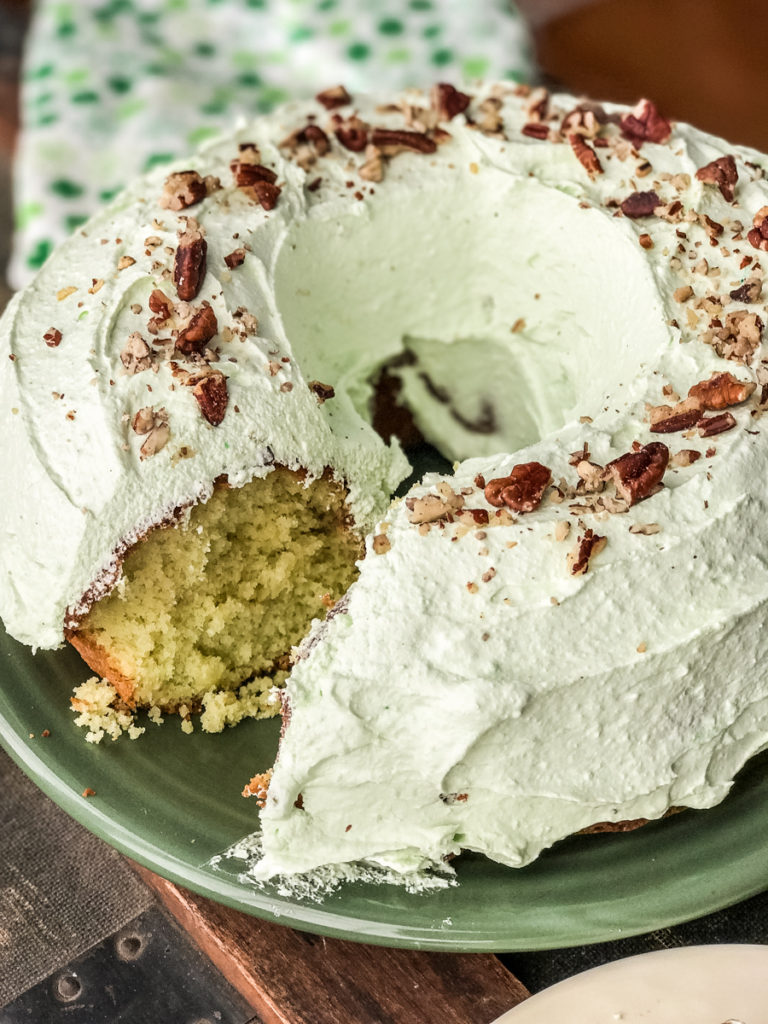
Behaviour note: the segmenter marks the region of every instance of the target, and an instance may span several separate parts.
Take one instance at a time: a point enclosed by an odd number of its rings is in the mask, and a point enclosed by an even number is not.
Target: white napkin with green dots
[[[15,166],[16,235],[8,277],[13,288],[24,285],[54,247],[137,173],[190,151],[205,138],[224,131],[238,116],[265,112],[284,99],[308,95],[341,82],[351,91],[425,85],[439,79],[459,83],[481,78],[522,80],[531,76],[530,42],[525,25],[508,0],[71,0],[38,0],[26,47],[22,88],[22,126]]]

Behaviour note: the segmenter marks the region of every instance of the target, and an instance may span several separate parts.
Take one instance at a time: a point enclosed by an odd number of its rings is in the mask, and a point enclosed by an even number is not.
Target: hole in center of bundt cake
[[[625,222],[585,203],[577,187],[572,195],[534,178],[518,178],[494,168],[469,163],[440,173],[411,174],[405,184],[389,182],[379,201],[340,215],[333,223],[310,218],[293,224],[276,263],[276,291],[287,335],[307,375],[333,385],[386,439],[393,432],[406,443],[425,438],[451,460],[518,450],[581,415],[597,415],[611,395],[642,374],[642,362],[670,340],[655,281],[635,237]]]
[[[122,581],[110,595],[96,603],[70,639],[94,669],[109,680],[128,705],[194,710],[204,707],[203,726],[214,731],[247,715],[274,714],[278,705],[268,692],[287,675],[289,650],[303,638],[312,617],[323,617],[328,607],[346,591],[356,575],[355,562],[362,552],[359,540],[348,528],[345,489],[327,475],[307,484],[302,475],[277,466],[265,479],[256,479],[236,490],[219,484],[208,501],[194,506],[183,523],[154,529],[124,557]]]

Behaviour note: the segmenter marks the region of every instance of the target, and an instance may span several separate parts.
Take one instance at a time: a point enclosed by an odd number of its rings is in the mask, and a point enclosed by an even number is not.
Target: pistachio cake
[[[350,97],[341,86],[240,128],[173,170],[149,174],[82,230],[13,302],[0,325],[7,498],[2,512],[0,610],[11,634],[42,648],[70,639],[127,704],[191,710],[209,703],[211,727],[277,706],[270,688],[292,669],[283,698],[284,733],[276,765],[246,787],[263,803],[263,877],[362,860],[408,872],[470,848],[519,867],[562,836],[595,826],[660,817],[673,806],[706,807],[723,798],[743,761],[768,743],[768,684],[762,628],[768,591],[762,416],[768,395],[763,349],[763,254],[768,248],[768,199],[763,156],[664,119],[648,100],[630,110],[503,84],[463,92],[442,84],[428,93]],[[375,386],[385,372],[422,435],[456,464],[452,474],[431,474],[392,506],[389,498],[409,467],[397,441],[374,433]]]

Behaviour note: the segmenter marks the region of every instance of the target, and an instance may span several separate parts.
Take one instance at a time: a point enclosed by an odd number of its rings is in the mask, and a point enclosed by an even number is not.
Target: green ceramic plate
[[[561,947],[612,939],[648,931],[713,911],[768,887],[768,758],[764,755],[748,764],[726,802],[709,812],[687,812],[626,835],[574,838],[559,844],[526,870],[509,869],[467,854],[457,862],[459,887],[412,896],[395,886],[347,885],[318,905],[257,888],[238,880],[237,862],[227,861],[227,870],[213,869],[207,862],[256,827],[256,808],[239,794],[249,775],[270,765],[277,747],[278,721],[250,722],[219,735],[182,735],[177,720],[169,718],[163,728],[149,726],[143,738],[88,745],[67,707],[70,690],[90,673],[72,650],[35,655],[3,634],[0,638],[3,671],[0,692],[0,739],[17,762],[47,794],[92,832],[160,874],[223,903],[260,916],[319,933],[390,945],[456,951],[506,951]],[[80,796],[87,786],[97,791],[89,800]]]

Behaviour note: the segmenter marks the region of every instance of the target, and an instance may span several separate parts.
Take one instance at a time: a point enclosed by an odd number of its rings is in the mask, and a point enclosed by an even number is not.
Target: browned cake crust
[[[121,699],[132,709],[135,705],[134,694],[135,682],[125,675],[108,651],[95,640],[94,634],[86,630],[65,630],[66,638],[78,652],[85,662],[95,673],[109,681],[114,687]]]

